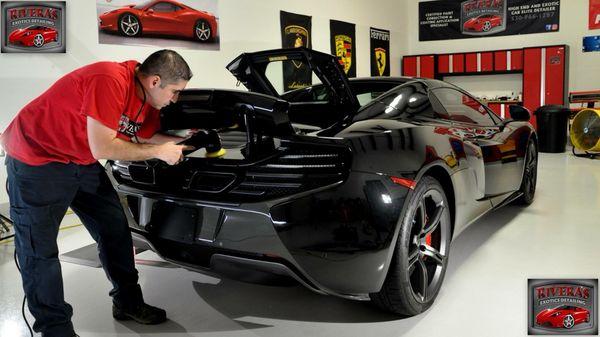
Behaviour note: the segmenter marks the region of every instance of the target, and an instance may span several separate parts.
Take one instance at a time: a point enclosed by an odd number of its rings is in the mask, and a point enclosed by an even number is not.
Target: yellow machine
[[[587,156],[592,157],[600,155],[600,109],[583,109],[577,113],[572,123],[570,131],[570,138],[573,145],[573,153],[578,156]],[[575,153],[575,149],[586,152],[584,154],[579,154]]]

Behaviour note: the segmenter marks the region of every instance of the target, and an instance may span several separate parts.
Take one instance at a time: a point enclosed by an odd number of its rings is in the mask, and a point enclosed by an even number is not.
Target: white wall
[[[418,35],[418,0],[410,0],[404,4],[406,13],[413,13],[407,16],[407,23],[412,33],[406,35],[407,45],[407,54],[443,53],[494,50],[535,46],[565,44],[569,45],[570,49],[569,91],[584,90],[600,90],[600,52],[582,53],[582,40],[584,36],[595,35],[600,35],[600,30],[588,30],[588,16],[589,0],[562,0],[560,8],[560,32],[497,37],[477,38],[453,40],[420,42]]]
[[[218,13],[220,24],[220,51],[206,51],[178,50],[189,63],[195,75],[187,87],[235,88],[236,80],[226,71],[225,66],[241,52],[281,48],[280,23],[280,10],[312,16],[313,49],[329,52],[329,19],[335,19],[356,24],[357,76],[370,76],[369,43],[369,26],[391,30],[391,75],[399,75],[401,55],[405,54],[404,50],[406,37],[403,17],[396,0],[312,0],[292,1],[270,0],[219,0]],[[98,44],[96,0],[67,0],[67,54],[0,54],[0,129],[4,130],[19,110],[30,101],[40,94],[61,76],[79,67],[95,61],[136,59],[140,61],[158,48],[154,48]],[[0,182],[4,181],[6,175],[4,165],[0,165]],[[4,191],[0,188],[0,202],[8,201]]]
[[[400,70],[399,65],[405,38],[395,0],[383,0],[374,5],[369,0],[317,0],[289,1],[267,0],[219,0],[219,12],[221,44],[219,51],[178,50],[189,63],[195,75],[188,87],[202,87],[235,88],[235,80],[225,69],[226,64],[242,52],[277,48],[281,47],[279,10],[283,10],[312,16],[313,44],[314,49],[329,52],[329,18],[355,23],[357,44],[357,76],[369,76],[369,26],[391,29],[391,73],[398,76]],[[4,128],[21,107],[41,93],[58,78],[70,71],[89,63],[102,60],[119,60],[136,59],[140,61],[159,48],[154,48],[98,44],[96,5],[94,0],[67,0],[67,54],[0,54],[0,127]]]

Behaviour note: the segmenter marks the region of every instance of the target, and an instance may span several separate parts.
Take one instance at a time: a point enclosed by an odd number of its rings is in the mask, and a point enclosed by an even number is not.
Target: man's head
[[[138,68],[138,74],[147,96],[147,102],[155,108],[160,109],[177,100],[180,91],[183,90],[193,75],[188,65],[182,57],[174,51],[170,50],[160,50],[150,55]]]

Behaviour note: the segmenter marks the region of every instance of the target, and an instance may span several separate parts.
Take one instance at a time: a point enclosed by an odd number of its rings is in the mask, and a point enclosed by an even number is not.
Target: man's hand
[[[192,146],[182,145],[178,145],[173,142],[168,142],[157,146],[157,151],[156,158],[162,160],[168,164],[173,165],[177,164],[182,161],[184,157],[182,152],[185,150],[192,150],[193,148]]]
[[[183,158],[183,151],[193,149],[193,147],[175,144],[175,140],[181,140],[177,138],[159,145],[147,144],[136,144],[117,138],[117,132],[90,117],[87,117],[87,130],[89,146],[93,156],[97,159],[124,160],[138,161],[139,160],[146,160],[156,158],[164,161],[170,165],[178,164]]]

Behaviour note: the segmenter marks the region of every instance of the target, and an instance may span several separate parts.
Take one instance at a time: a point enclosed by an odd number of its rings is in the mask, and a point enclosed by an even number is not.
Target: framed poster
[[[220,50],[220,35],[217,0],[182,0],[176,3],[157,0],[144,1],[140,0],[96,0],[97,16],[98,40],[100,44],[110,44],[140,46],[154,46],[162,48],[174,48],[208,50]]]

